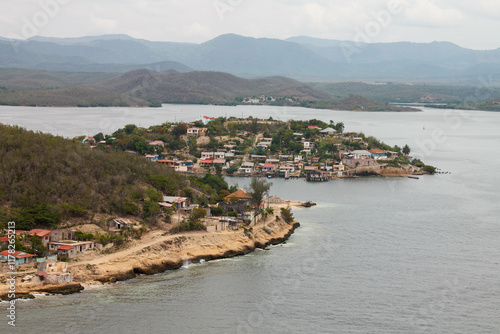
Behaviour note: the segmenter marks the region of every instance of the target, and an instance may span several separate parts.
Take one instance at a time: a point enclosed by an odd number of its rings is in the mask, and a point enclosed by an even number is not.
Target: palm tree
[[[407,145],[405,145],[402,150],[403,154],[405,155],[409,155],[411,151],[410,147]]]

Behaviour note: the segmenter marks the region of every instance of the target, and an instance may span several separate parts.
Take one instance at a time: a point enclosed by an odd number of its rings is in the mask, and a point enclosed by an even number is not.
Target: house
[[[187,129],[187,135],[193,135],[204,136],[206,133],[208,129],[206,128],[202,128],[192,127]]]
[[[165,166],[170,168],[174,168],[175,166],[176,161],[172,160],[157,160],[157,163],[159,163]]]
[[[226,154],[225,152],[214,152],[213,154],[213,158],[216,159],[224,159]]]
[[[276,165],[274,164],[264,164],[264,166],[262,168],[262,172],[267,173],[274,173],[276,170]]]
[[[76,240],[76,235],[75,231],[67,229],[59,229],[57,230],[53,230],[50,236],[50,241],[53,242],[57,242],[65,240]]]
[[[213,164],[214,160],[215,159],[203,159],[198,162],[201,168],[202,167],[209,167]]]
[[[338,163],[335,163],[333,166],[334,171],[343,171],[345,170],[345,166],[342,163],[342,162]]]
[[[238,172],[243,173],[252,173],[254,172],[255,164],[251,162],[244,162],[240,167],[238,170]]]
[[[303,160],[303,156],[301,155],[295,155],[294,158],[294,162],[298,163],[299,162]]]
[[[318,170],[318,167],[316,166],[304,166],[304,170],[307,172],[308,171],[314,171]]]
[[[146,159],[151,161],[156,162],[160,159],[160,156],[158,155],[152,155],[146,154],[145,157]]]
[[[58,284],[71,283],[73,280],[73,275],[67,271],[68,267],[68,262],[59,262],[55,260],[50,260],[50,259],[42,262],[37,265],[37,274],[41,279],[53,284]]]
[[[36,255],[27,253],[20,251],[16,251],[10,254],[8,250],[5,250],[0,253],[0,259],[9,263],[9,264],[13,264],[17,265],[26,264],[33,262],[33,259],[36,258]]]
[[[354,159],[371,159],[372,157],[372,153],[368,152],[370,151],[362,150],[356,150],[351,152],[353,156]]]
[[[379,149],[373,149],[369,151],[374,159],[382,159],[387,158],[387,151],[386,151]]]
[[[214,165],[218,165],[222,167],[223,169],[227,168],[227,164],[226,159],[214,159],[213,162]]]
[[[233,193],[232,193],[224,198],[224,199],[226,202],[233,201],[248,201],[252,200],[252,198],[249,193],[241,189]]]
[[[320,134],[323,135],[333,135],[337,134],[337,130],[334,129],[330,127],[328,127],[324,129],[319,131]]]
[[[50,242],[48,246],[49,250],[54,251],[58,251],[59,254],[59,248],[64,247],[60,250],[68,253],[72,253],[71,249],[74,249],[75,256],[77,253],[92,249],[95,247],[95,243],[92,241],[67,241],[63,242]],[[63,255],[69,257],[68,254],[67,255]]]
[[[189,206],[190,204],[190,199],[185,197],[169,196],[163,196],[163,201],[164,203],[175,204],[177,208],[185,208]]]
[[[363,142],[363,138],[359,137],[352,137],[351,140],[353,142]]]
[[[313,148],[314,147],[314,143],[309,141],[304,141],[302,142],[305,150],[309,150]]]
[[[76,250],[74,246],[66,245],[64,246],[60,246],[56,248],[58,257],[61,258],[65,257],[69,259],[72,258],[74,258],[76,255]]]
[[[200,159],[203,160],[210,159],[214,159],[214,152],[202,152],[201,155]]]
[[[29,235],[32,236],[36,235],[41,238],[43,246],[46,248],[51,239],[50,238],[51,231],[49,230],[35,229],[28,232]]]
[[[316,129],[321,130],[321,127],[317,126],[308,126],[308,129],[315,130]]]
[[[370,152],[363,150],[357,150],[352,152],[346,153],[344,154],[344,158],[342,161],[343,164],[351,168],[361,167],[372,166],[376,165],[376,163],[372,156]]]
[[[252,197],[245,191],[241,189],[225,197],[224,202],[219,204],[226,212],[235,211],[241,214],[245,212],[248,205],[251,205],[252,201]]]
[[[7,237],[0,237],[0,248],[3,248],[8,247],[9,242],[9,238]]]
[[[319,163],[319,159],[320,161],[319,157],[312,157],[311,159],[311,163],[314,164],[315,164]]]

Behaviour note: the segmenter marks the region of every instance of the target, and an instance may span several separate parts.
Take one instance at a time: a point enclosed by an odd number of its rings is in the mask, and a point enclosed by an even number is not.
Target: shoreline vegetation
[[[15,126],[0,125],[0,158],[4,162],[0,167],[0,234],[3,250],[14,248],[21,263],[17,268],[17,297],[30,297],[35,293],[71,293],[96,284],[109,283],[181,267],[185,264],[243,255],[260,248],[284,242],[300,224],[294,220],[290,206],[310,207],[315,204],[292,202],[269,196],[270,183],[255,176],[292,178],[303,177],[310,181],[327,181],[333,178],[375,175],[399,177],[434,173],[435,168],[409,156],[410,147],[390,146],[362,133],[343,133],[344,124],[317,120],[283,122],[274,120],[203,117],[191,123],[166,123],[146,129],[130,124],[110,135],[99,134],[69,139],[25,130]],[[34,267],[36,257],[44,263],[55,261],[63,266],[54,281],[65,284],[55,285]],[[227,184],[224,175],[254,176],[245,190]],[[7,282],[7,264],[0,264],[0,282]],[[11,234],[9,222],[15,222],[15,238],[7,238]],[[5,287],[0,293],[0,298],[5,299]]]

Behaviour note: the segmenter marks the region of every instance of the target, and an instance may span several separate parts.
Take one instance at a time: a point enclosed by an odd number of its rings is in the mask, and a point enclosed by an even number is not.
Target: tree
[[[342,133],[344,129],[344,123],[342,122],[338,122],[340,123],[336,123],[335,127],[335,131],[336,130],[340,133]]]
[[[132,132],[136,129],[136,125],[132,124],[128,124],[126,125],[125,125],[124,129],[126,134],[132,134]]]
[[[46,250],[46,249],[43,244],[42,239],[36,235],[32,235],[30,239],[31,247],[31,251],[38,256],[43,256],[43,255]]]
[[[407,145],[405,145],[402,150],[403,154],[405,155],[409,155],[411,151],[410,147]]]
[[[264,180],[256,178],[252,178],[251,182],[250,183],[250,189],[249,193],[256,205],[255,216],[256,216],[259,211],[264,198],[264,194],[268,192],[272,185],[272,183],[270,183]]]

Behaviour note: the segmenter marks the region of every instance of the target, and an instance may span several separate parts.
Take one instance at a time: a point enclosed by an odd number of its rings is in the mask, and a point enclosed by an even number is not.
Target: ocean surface
[[[15,330],[7,327],[7,316],[0,317],[0,333],[330,333],[500,333],[500,113],[426,109],[418,113],[380,113],[314,110],[299,108],[262,107],[232,107],[168,105],[158,109],[102,108],[93,109],[0,107],[0,122],[21,125],[30,129],[71,137],[82,134],[110,133],[126,124],[147,126],[167,121],[189,121],[201,116],[249,116],[282,119],[319,119],[345,122],[346,131],[362,131],[391,145],[410,146],[414,156],[449,173],[410,179],[363,178],[330,181],[326,183],[308,183],[302,180],[273,179],[272,194],[288,199],[316,202],[319,206],[294,210],[295,217],[302,225],[285,244],[237,258],[187,265],[182,269],[136,279],[67,296],[44,296],[30,301],[18,301],[17,324]],[[243,187],[250,181],[245,178],[229,178],[229,182]],[[0,314],[6,314],[7,303],[0,303]]]

